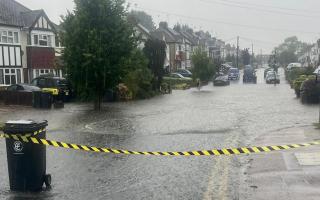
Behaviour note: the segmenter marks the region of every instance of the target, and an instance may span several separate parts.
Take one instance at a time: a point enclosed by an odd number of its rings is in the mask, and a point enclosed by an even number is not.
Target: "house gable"
[[[56,32],[56,30],[53,24],[49,19],[43,10],[37,17],[35,21],[34,20],[31,26],[30,25],[30,30],[34,30],[49,31],[57,33]]]

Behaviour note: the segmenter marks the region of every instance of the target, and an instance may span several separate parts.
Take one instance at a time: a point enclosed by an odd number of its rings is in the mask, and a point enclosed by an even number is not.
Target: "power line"
[[[320,33],[320,32],[303,31],[299,30],[292,30],[277,28],[266,27],[249,25],[233,23],[234,22],[228,22],[219,20],[215,20],[197,17],[193,17],[185,15],[173,13],[171,13],[164,11],[157,10],[155,9],[145,8],[138,6],[136,7],[139,8],[142,10],[147,10],[151,11],[165,14],[184,18],[194,20],[201,21],[205,21],[213,23],[228,25],[241,27],[267,31],[280,32],[300,33],[307,34],[315,34],[319,35]]]
[[[228,0],[223,0],[227,2],[232,2],[238,4],[245,4],[255,6],[262,7],[266,7],[278,9],[282,10],[291,11],[305,12],[309,13],[313,12],[314,13],[320,13],[320,10],[316,11],[318,10],[313,10],[299,9],[289,8],[281,7],[273,6],[262,4],[256,4],[245,2],[247,3],[241,2],[241,3],[236,1]]]
[[[260,40],[256,39],[249,38],[241,36],[240,35],[241,39],[243,39],[250,42],[254,41],[254,42],[267,44],[274,45],[278,45],[278,43],[267,41]]]
[[[219,1],[209,0],[211,1],[205,0],[199,0],[205,3],[214,4],[218,4],[229,7],[235,7],[245,9],[255,9],[252,11],[259,11],[257,10],[268,13],[277,14],[293,16],[302,17],[311,18],[317,20],[317,17],[320,17],[320,15],[312,15],[314,16],[309,15],[297,14],[290,13],[278,11],[267,9],[263,9],[255,7],[245,6],[241,4],[238,3],[236,4],[224,1]]]

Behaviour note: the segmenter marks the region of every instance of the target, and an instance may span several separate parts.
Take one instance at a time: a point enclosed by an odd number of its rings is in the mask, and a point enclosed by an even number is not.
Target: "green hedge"
[[[177,85],[186,84],[190,86],[191,87],[195,87],[197,85],[196,82],[191,79],[192,80],[186,79],[173,78],[169,77],[164,77],[163,79],[163,83],[165,83],[172,86]]]
[[[292,87],[295,91],[297,98],[301,97],[300,96],[300,89],[302,84],[307,80],[315,80],[316,78],[316,76],[314,75],[308,75],[310,76],[304,75],[300,75],[298,78],[293,81]]]

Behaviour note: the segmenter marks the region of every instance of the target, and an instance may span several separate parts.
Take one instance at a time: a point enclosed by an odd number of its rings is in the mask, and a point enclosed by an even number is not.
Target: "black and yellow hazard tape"
[[[91,152],[102,153],[119,154],[134,155],[160,156],[214,156],[229,155],[250,154],[268,152],[286,150],[299,148],[311,146],[320,144],[320,141],[316,141],[308,143],[296,144],[285,145],[267,146],[254,147],[232,148],[228,148],[208,150],[193,151],[175,152],[149,152],[122,150],[119,149],[105,148],[75,144],[68,143],[32,137],[17,135],[0,134],[0,137],[8,139],[12,139],[20,141],[26,143],[32,143],[38,145],[42,145],[62,148],[69,149]]]
[[[45,129],[39,129],[39,130],[32,133],[22,134],[13,134],[10,136],[15,137],[17,136],[22,137],[29,137],[36,136],[41,133],[47,130]],[[0,135],[1,137],[1,133]]]

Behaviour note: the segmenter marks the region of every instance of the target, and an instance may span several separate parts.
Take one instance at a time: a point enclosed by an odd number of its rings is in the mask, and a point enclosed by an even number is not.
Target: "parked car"
[[[65,78],[57,77],[49,75],[44,75],[46,76],[41,76],[34,79],[33,79],[31,84],[40,88],[44,91],[51,92],[55,99],[61,98],[59,99],[62,100],[62,99],[66,101],[70,99],[73,95],[73,91],[70,84],[69,83]]]
[[[277,73],[273,71],[269,71],[266,76],[266,83],[269,84],[280,84],[280,80],[277,74],[275,74]]]
[[[12,85],[8,87],[7,86],[7,91],[24,91],[29,92],[38,91],[42,90],[39,87],[31,85],[25,84],[16,84]]]
[[[228,79],[231,80],[239,80],[240,78],[240,70],[237,68],[230,68],[228,74]]]
[[[225,86],[230,85],[230,83],[229,79],[227,75],[223,75],[225,76],[219,76],[215,78],[213,82],[214,86]]]
[[[182,75],[183,77],[187,77],[191,78],[192,77],[192,73],[188,70],[184,69],[179,69],[175,72]]]
[[[14,84],[10,86],[8,86],[6,90],[1,92],[1,95],[3,95],[2,99],[3,99],[5,104],[8,105],[17,105],[32,106],[33,100],[33,92],[36,91],[40,91],[42,90],[38,87],[30,85],[24,84]]]
[[[275,71],[271,68],[268,68],[264,70],[264,78],[266,78],[268,72],[273,71]]]
[[[256,84],[257,83],[257,79],[256,72],[252,66],[248,65],[246,67],[245,65],[243,79],[243,83],[249,83],[251,82]]]
[[[169,75],[172,79],[173,78],[181,79],[192,80],[191,78],[187,77],[185,77],[179,73],[172,73]]]
[[[285,68],[288,70],[290,70],[294,68],[302,68],[302,64],[300,63],[291,63]]]

